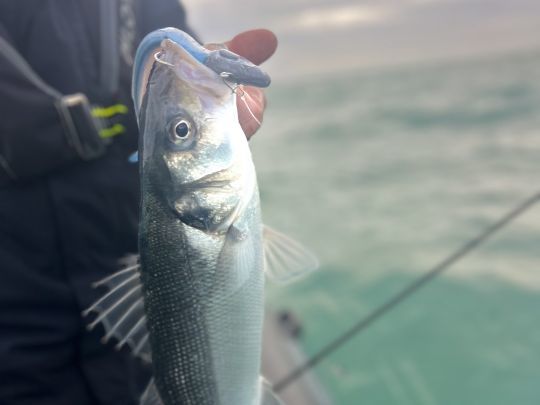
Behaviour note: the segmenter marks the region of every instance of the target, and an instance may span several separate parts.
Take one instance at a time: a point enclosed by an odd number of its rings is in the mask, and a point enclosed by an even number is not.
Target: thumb
[[[237,35],[231,40],[226,42],[225,44],[229,50],[249,60],[253,63],[259,65],[271,57],[276,50],[278,42],[274,33],[265,29],[256,29],[243,32]]]

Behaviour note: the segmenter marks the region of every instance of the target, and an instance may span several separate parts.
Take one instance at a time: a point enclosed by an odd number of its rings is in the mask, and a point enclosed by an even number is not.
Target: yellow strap
[[[116,124],[111,127],[107,128],[105,128],[99,131],[99,134],[101,138],[110,138],[121,134],[125,132],[126,132],[126,128],[121,124]]]
[[[113,116],[117,114],[126,114],[128,111],[128,106],[121,104],[112,105],[107,107],[94,107],[92,110],[92,116],[99,118],[108,118]]]

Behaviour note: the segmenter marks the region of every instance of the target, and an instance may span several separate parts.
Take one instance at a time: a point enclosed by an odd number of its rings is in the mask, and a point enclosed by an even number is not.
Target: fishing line
[[[249,94],[242,89],[242,94],[240,97],[241,99],[244,103],[248,111],[252,117],[259,126],[259,127],[263,124],[257,118],[254,113],[253,113],[246,100],[245,96]]]
[[[250,95],[245,91],[243,89],[240,85],[231,86],[227,80],[232,74],[228,72],[221,72],[220,75],[222,78],[224,82],[232,91],[234,93],[242,100],[246,108],[251,116],[259,126],[259,128],[262,124],[261,121],[257,118],[249,106],[245,98],[246,95]],[[242,94],[240,96],[238,90],[242,90]]]
[[[475,237],[471,239],[443,260],[433,267],[426,273],[408,285],[387,301],[375,309],[342,334],[327,344],[303,364],[294,369],[287,375],[274,385],[274,390],[278,392],[282,391],[300,377],[307,371],[316,365],[342,346],[362,331],[366,330],[370,325],[399,304],[437,276],[481,245],[485,241],[500,230],[512,222],[540,201],[540,191],[523,201],[496,221]]]

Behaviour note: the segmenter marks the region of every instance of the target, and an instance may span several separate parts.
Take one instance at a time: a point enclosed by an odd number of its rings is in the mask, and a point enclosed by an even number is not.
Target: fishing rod
[[[365,330],[373,323],[432,280],[478,247],[496,233],[537,204],[540,200],[540,191],[521,202],[473,238],[468,241],[424,274],[406,286],[392,297],[360,320],[350,328],[324,346],[314,355],[283,378],[273,385],[274,392],[282,391],[308,371],[361,332]]]

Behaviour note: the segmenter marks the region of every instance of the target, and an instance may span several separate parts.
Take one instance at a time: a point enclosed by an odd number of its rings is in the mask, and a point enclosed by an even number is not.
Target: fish
[[[269,405],[282,403],[260,375],[265,281],[266,276],[277,281],[290,280],[318,267],[317,259],[299,243],[281,233],[263,225],[256,172],[247,139],[239,124],[237,110],[238,82],[230,82],[230,76],[205,64],[196,56],[206,50],[182,31],[169,28],[151,33],[142,42],[135,57],[133,95],[140,133],[138,157],[139,161],[141,190],[139,237],[139,255],[126,258],[124,269],[94,284],[108,289],[84,314],[97,313],[89,329],[102,324],[105,330],[104,342],[115,338],[118,348],[128,345],[133,354],[152,364],[153,377],[141,398],[140,405]],[[224,55],[246,65],[252,78],[258,68],[238,55]]]

